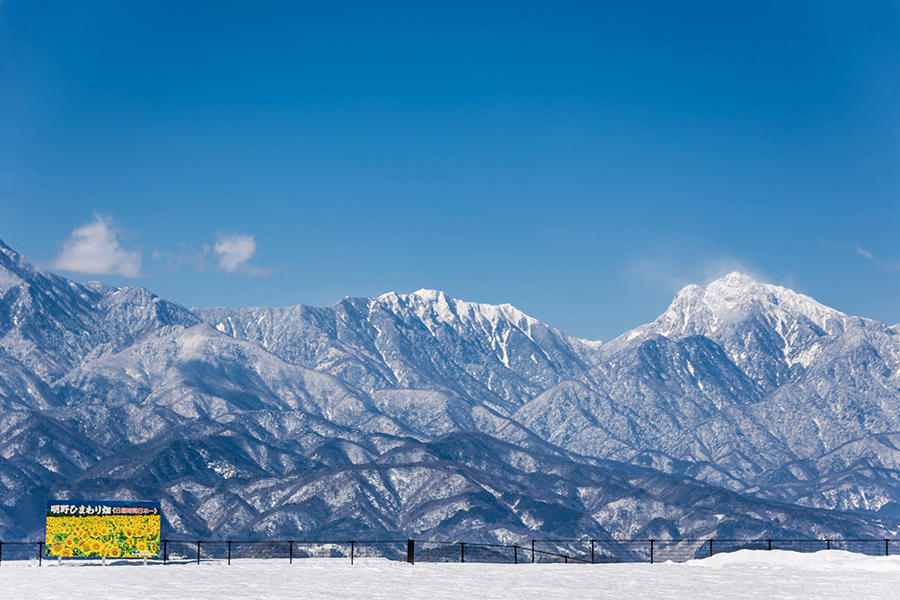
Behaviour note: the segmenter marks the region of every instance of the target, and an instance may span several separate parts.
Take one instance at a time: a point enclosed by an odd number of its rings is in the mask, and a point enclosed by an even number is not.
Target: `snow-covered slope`
[[[42,273],[32,268],[26,260],[0,241],[0,344],[6,352],[47,382],[55,381],[90,355],[96,356],[128,346],[147,334],[166,327],[183,327],[200,323],[198,317],[185,308],[157,297],[143,288],[114,288],[97,283],[82,285],[55,275]]]
[[[72,561],[39,569],[23,560],[4,565],[4,597],[14,600],[37,597],[52,598],[112,597],[127,600],[147,598],[213,600],[224,597],[236,600],[255,600],[261,597],[273,600],[351,598],[362,594],[377,600],[424,597],[436,600],[492,599],[506,596],[558,600],[587,597],[603,600],[640,600],[660,596],[701,600],[756,600],[760,598],[803,600],[858,600],[862,598],[893,599],[900,584],[900,557],[866,556],[838,550],[811,552],[742,550],[684,563],[538,564],[481,563],[468,560],[463,564],[417,561],[414,567],[402,562],[357,557],[353,565],[348,558],[310,558],[288,562],[287,558],[257,559],[235,559],[227,566],[221,556],[206,558],[200,566],[189,561],[141,566],[119,561],[105,568],[84,567],[84,561]]]

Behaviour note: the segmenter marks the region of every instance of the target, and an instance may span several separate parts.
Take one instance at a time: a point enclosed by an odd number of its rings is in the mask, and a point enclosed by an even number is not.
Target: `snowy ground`
[[[43,566],[23,561],[3,561],[0,571],[0,597],[7,599],[89,598],[146,599],[304,599],[333,598],[438,600],[480,598],[543,599],[599,598],[603,599],[688,598],[692,600],[773,599],[861,600],[866,599],[900,599],[900,557],[869,557],[836,550],[813,553],[745,550],[686,563],[585,565],[579,564],[415,564],[371,560],[352,565],[337,559],[302,559],[290,564],[281,560],[235,560],[229,567],[223,562],[189,563],[143,566],[137,563],[107,565],[45,562]]]

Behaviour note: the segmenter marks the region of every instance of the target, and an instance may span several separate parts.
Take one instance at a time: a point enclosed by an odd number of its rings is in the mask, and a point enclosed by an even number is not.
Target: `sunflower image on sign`
[[[160,544],[160,503],[151,501],[50,501],[47,511],[45,552],[47,556],[68,557],[108,557],[115,558],[158,557]]]

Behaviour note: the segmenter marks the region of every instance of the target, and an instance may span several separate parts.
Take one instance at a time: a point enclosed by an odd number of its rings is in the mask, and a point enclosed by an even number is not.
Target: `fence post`
[[[167,539],[163,539],[163,565],[167,564],[167,544],[168,540]]]
[[[0,564],[2,564],[2,542],[0,542]]]
[[[291,540],[290,542],[289,540],[289,564],[292,564],[293,558],[293,546],[294,542]]]
[[[200,546],[201,542],[199,540],[196,542],[197,550],[197,556],[196,561],[199,566],[200,562]]]
[[[710,557],[713,556],[713,539],[709,539],[709,555]]]
[[[518,564],[518,558],[517,553],[518,547],[517,545],[513,545],[514,553],[514,564]]]
[[[653,564],[654,562],[654,539],[650,539],[650,563]]]
[[[39,562],[39,566],[43,565],[42,564],[43,548],[43,542],[38,542],[39,550],[39,556],[38,554]]]
[[[230,565],[231,561],[231,549],[232,543],[229,539],[229,541],[227,541],[227,564]]]
[[[414,559],[415,550],[414,548],[415,544],[413,539],[407,539],[407,562],[410,564],[414,564],[415,560]]]
[[[595,540],[591,539],[590,541],[591,553],[591,563],[594,564],[595,562]]]
[[[768,546],[768,550],[772,550],[772,539],[767,539]]]
[[[465,547],[465,543],[464,542],[460,542],[460,562],[463,563],[465,562],[465,555],[464,551]]]
[[[830,550],[830,545],[831,541],[830,539],[826,539],[826,550]]]
[[[889,556],[889,539],[886,539],[884,540],[885,544],[885,556]]]
[[[350,555],[351,561],[351,565],[355,564],[354,563],[355,551],[355,541],[351,541],[350,543],[351,547],[351,551]]]
[[[533,538],[531,541],[531,562],[535,564],[535,541]]]

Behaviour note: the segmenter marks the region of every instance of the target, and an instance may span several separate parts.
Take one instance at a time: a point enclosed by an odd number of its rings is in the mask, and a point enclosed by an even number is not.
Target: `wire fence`
[[[203,540],[161,539],[160,552],[151,562],[164,564],[189,562],[220,561],[230,564],[233,559],[249,558],[293,561],[311,558],[345,559],[352,563],[373,559],[414,562],[499,563],[509,564],[532,563],[557,563],[590,564],[633,562],[682,562],[745,549],[762,550],[789,550],[799,552],[814,552],[822,550],[842,550],[873,556],[890,556],[892,539],[687,539],[535,539],[519,544],[423,540]],[[0,565],[11,560],[32,560],[39,564],[48,559],[44,542],[0,541]]]

